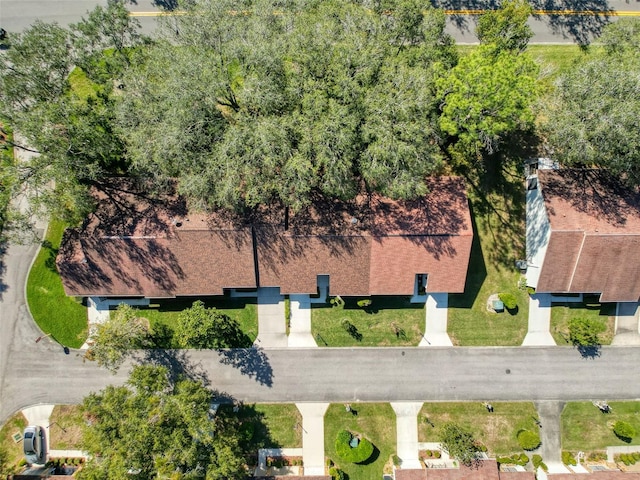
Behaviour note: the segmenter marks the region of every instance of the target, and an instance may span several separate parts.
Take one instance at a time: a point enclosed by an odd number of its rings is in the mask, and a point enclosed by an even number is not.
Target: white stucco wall
[[[550,225],[541,192],[539,188],[532,190],[528,190],[526,194],[526,229],[527,285],[536,288],[545,256],[550,236]]]

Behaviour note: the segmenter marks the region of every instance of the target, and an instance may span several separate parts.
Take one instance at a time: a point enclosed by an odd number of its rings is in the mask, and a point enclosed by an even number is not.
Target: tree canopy
[[[132,349],[147,347],[151,343],[147,320],[138,317],[138,310],[122,302],[114,314],[103,323],[96,325],[95,331],[91,336],[92,343],[85,356],[115,373]]]
[[[278,203],[298,210],[319,195],[347,200],[362,192],[377,192],[393,198],[410,198],[426,194],[426,177],[455,169],[451,158],[465,162],[498,150],[513,133],[532,126],[531,104],[535,100],[537,67],[524,50],[532,32],[525,23],[531,10],[523,0],[507,0],[502,9],[482,15],[477,26],[482,46],[459,59],[452,38],[445,31],[444,11],[425,6],[417,0],[343,0],[313,1],[245,0],[240,10],[235,0],[184,0],[179,6],[184,15],[161,17],[161,34],[153,41],[142,36],[121,0],[110,0],[69,28],[38,23],[17,37],[0,61],[0,103],[9,121],[39,155],[19,168],[18,176],[33,188],[35,200],[56,217],[77,225],[94,206],[88,190],[106,176],[123,174],[155,180],[158,186],[173,178],[191,207],[207,210],[222,207],[245,212],[261,204]]]
[[[199,382],[187,379],[171,380],[165,367],[147,365],[134,367],[126,386],[110,386],[100,392],[91,394],[84,399],[82,406],[87,422],[83,429],[82,446],[92,458],[78,474],[78,478],[96,480],[131,478],[143,479],[160,478],[191,479],[245,478],[245,467],[238,421],[221,411],[212,417],[209,412],[213,394]]]
[[[465,465],[470,466],[477,460],[478,444],[469,430],[453,422],[450,422],[443,425],[440,430],[439,440],[442,447],[451,457],[456,459]]]
[[[547,118],[546,126],[554,156],[565,165],[592,166],[606,168],[632,185],[640,184],[640,97],[640,63],[637,47],[640,43],[640,22],[636,19],[623,19],[606,28],[602,36],[604,53],[595,52],[560,77]]]
[[[303,7],[293,4],[283,11],[269,1],[247,2],[252,15],[228,15],[234,3],[203,0],[186,5],[189,14],[172,20],[173,42],[160,44],[141,55],[124,80],[125,87],[118,116],[121,131],[127,135],[128,156],[141,173],[179,177],[181,191],[204,206],[242,208],[275,201],[295,207],[306,204],[313,192],[344,199],[351,198],[363,188],[401,199],[426,193],[425,177],[442,167],[434,79],[435,63],[450,67],[456,59],[451,40],[444,32],[443,12],[422,8],[415,0],[402,0],[398,17],[373,11],[355,2],[334,1],[311,3]]]

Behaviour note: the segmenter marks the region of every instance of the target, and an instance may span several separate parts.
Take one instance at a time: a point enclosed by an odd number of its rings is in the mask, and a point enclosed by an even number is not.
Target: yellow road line
[[[532,15],[555,16],[630,16],[628,17],[640,16],[640,11],[620,11],[606,10],[602,11],[596,10],[534,10]],[[173,15],[182,15],[186,12],[181,11],[165,12],[156,11],[154,12],[134,12],[128,14],[133,17],[153,17]],[[481,15],[488,10],[482,10],[470,9],[468,10],[444,10],[445,14],[450,15]]]

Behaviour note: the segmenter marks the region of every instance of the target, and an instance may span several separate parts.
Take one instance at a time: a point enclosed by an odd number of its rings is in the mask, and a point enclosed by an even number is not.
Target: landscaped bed
[[[45,239],[30,271],[27,282],[27,300],[31,314],[42,331],[46,334],[50,334],[51,338],[65,346],[79,348],[85,342],[87,331],[87,310],[79,299],[65,295],[61,280],[56,268],[55,261],[65,225],[59,222],[51,221]]]
[[[536,422],[538,415],[533,403],[527,402],[492,402],[493,412],[489,412],[482,402],[453,402],[449,403],[425,403],[418,417],[419,442],[438,442],[440,429],[446,422],[451,422],[467,428],[473,433],[475,439],[487,447],[490,456],[503,456],[523,452],[516,435],[521,429],[537,432],[538,428]]]
[[[396,419],[394,411],[389,404],[358,403],[350,405],[351,409],[347,411],[344,404],[334,404],[330,405],[325,415],[325,455],[333,461],[335,466],[346,472],[350,479],[367,480],[379,480],[386,466],[390,472],[390,456],[396,453]],[[374,448],[371,457],[363,463],[359,464],[351,463],[341,460],[336,451],[336,439],[342,429],[365,438],[373,444]]]
[[[550,331],[557,345],[571,345],[569,338],[569,330],[568,326],[571,319],[577,318],[592,319],[600,319],[605,323],[607,328],[605,332],[600,335],[601,344],[606,345],[610,345],[615,333],[615,309],[616,307],[614,303],[599,303],[597,297],[589,296],[585,296],[584,302],[574,303],[570,302],[561,304],[553,304],[551,311],[551,318]]]
[[[640,402],[607,402],[611,408],[611,413],[602,413],[599,408],[595,406],[590,402],[569,402],[565,406],[561,416],[562,449],[566,450],[590,452],[596,450],[603,450],[608,446],[640,445]],[[636,435],[629,444],[617,437],[613,432],[613,425],[620,420],[628,423],[635,429]]]
[[[343,297],[343,305],[338,299],[335,306],[330,303],[324,304],[312,304],[312,333],[319,346],[334,346],[338,347],[351,346],[418,346],[423,334],[425,323],[425,311],[424,304],[413,304],[409,302],[409,297],[371,297],[371,305],[362,307],[357,305],[361,298],[351,297]]]
[[[17,413],[9,419],[7,421],[0,431],[0,448],[6,453],[6,463],[7,473],[12,472],[17,472],[25,463],[23,452],[22,436],[24,429],[27,425],[27,421],[22,413]],[[17,443],[12,436],[18,434],[20,439]]]

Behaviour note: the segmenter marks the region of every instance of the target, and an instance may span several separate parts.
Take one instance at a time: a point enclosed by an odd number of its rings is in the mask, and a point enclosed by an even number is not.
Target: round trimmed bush
[[[614,425],[613,430],[615,435],[622,440],[629,443],[636,434],[635,429],[629,423],[622,421],[617,421]]]
[[[512,310],[516,308],[517,306],[517,301],[516,296],[510,293],[500,293],[498,296],[501,301],[502,301],[504,305],[508,310]]]
[[[345,479],[345,475],[343,471],[335,467],[331,467],[329,470],[329,475],[331,476],[332,480],[343,480]]]
[[[337,434],[335,445],[337,455],[344,461],[352,463],[362,463],[369,459],[373,453],[374,448],[371,442],[364,438],[359,439],[357,447],[351,447],[351,440],[354,438],[350,431],[342,430]]]
[[[540,438],[538,433],[528,430],[522,430],[517,434],[518,441],[521,447],[525,450],[533,450],[540,446],[541,442]]]

